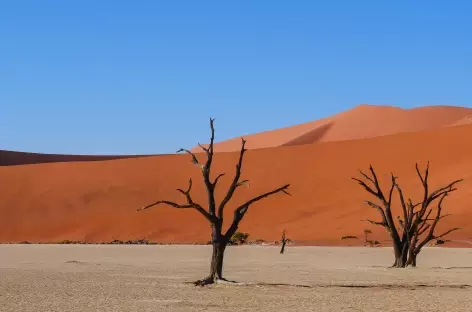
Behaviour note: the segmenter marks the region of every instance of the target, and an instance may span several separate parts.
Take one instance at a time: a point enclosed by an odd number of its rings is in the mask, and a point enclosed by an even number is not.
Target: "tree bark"
[[[395,245],[394,243],[394,247],[395,261],[392,267],[399,268],[404,268],[407,266],[408,256],[408,248],[404,247],[406,246],[399,245]]]
[[[212,226],[212,244],[213,248],[211,261],[210,268],[210,273],[206,280],[214,282],[219,279],[223,279],[223,268],[224,254],[226,246],[228,242],[225,237],[221,232],[222,226],[221,222],[215,222]]]
[[[286,245],[286,241],[282,241],[282,246],[280,252],[282,255],[284,253],[285,245]]]
[[[207,279],[214,281],[218,280],[219,279],[223,279],[223,268],[224,254],[226,246],[226,244],[222,243],[213,243],[213,251],[211,260],[210,273]]]
[[[416,267],[416,261],[417,255],[415,254],[411,254],[408,260],[407,266]]]
[[[408,257],[407,266],[416,267],[416,261],[418,253],[416,252],[415,252],[414,248],[410,248]]]
[[[395,262],[393,266],[393,267],[398,268],[405,268],[407,265],[407,258],[406,254],[401,254],[399,255],[395,255]]]

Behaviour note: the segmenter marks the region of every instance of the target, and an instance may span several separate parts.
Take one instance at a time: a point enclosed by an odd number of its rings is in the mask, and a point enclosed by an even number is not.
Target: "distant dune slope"
[[[293,126],[244,136],[247,141],[246,148],[253,149],[282,146],[301,145],[314,143],[366,138],[399,133],[430,130],[448,126],[462,125],[472,123],[472,108],[449,106],[429,106],[410,109],[402,109],[397,107],[368,105],[363,104],[352,109],[326,118]],[[142,157],[151,155],[75,155],[45,154],[0,150],[0,166],[62,162],[72,162],[95,161]],[[238,151],[240,147],[240,137],[215,143],[215,151]],[[191,151],[198,152],[202,150],[198,147],[194,147]]]
[[[457,191],[445,200],[445,210],[453,215],[444,219],[439,231],[455,225],[464,229],[451,235],[452,239],[467,241],[472,237],[472,124],[441,128],[428,131],[403,133],[375,138],[269,148],[248,151],[242,179],[250,179],[250,187],[238,189],[234,201],[226,209],[226,225],[232,217],[232,207],[261,192],[269,190],[285,183],[290,183],[292,196],[278,195],[252,206],[239,230],[250,233],[252,239],[276,240],[284,228],[289,238],[317,244],[359,244],[340,240],[343,235],[362,235],[364,227],[374,230],[372,238],[382,240],[387,237],[383,230],[360,221],[365,218],[376,218],[376,213],[362,202],[368,197],[350,177],[357,174],[357,168],[366,168],[371,163],[384,183],[388,182],[389,173],[393,171],[410,197],[419,198],[421,189],[413,166],[417,160],[423,165],[431,160],[431,188],[459,177],[466,178]],[[137,208],[158,199],[185,201],[175,189],[186,187],[189,176],[195,180],[193,198],[205,205],[206,199],[198,168],[191,164],[187,155],[165,155],[165,156],[89,162],[71,162],[22,166],[0,166],[0,242],[24,241],[55,241],[63,239],[94,241],[147,238],[163,242],[183,243],[206,242],[209,238],[209,227],[203,217],[193,210],[179,210],[163,206],[136,213]],[[461,114],[456,109],[444,108],[440,115],[435,109],[427,109],[420,114],[430,114],[427,121],[412,117],[405,117],[405,127],[388,122],[405,112],[388,107],[391,113],[384,115],[375,112],[369,117],[350,117],[361,111],[384,111],[374,107],[361,107],[337,116],[333,125],[322,138],[331,140],[344,138],[350,129],[335,125],[350,125],[353,138],[369,132],[357,132],[352,127],[361,123],[362,118],[367,127],[375,119],[378,124],[385,123],[385,132],[445,125],[461,118]],[[217,189],[217,197],[221,199],[234,171],[237,153],[222,153],[215,156],[213,175],[219,172],[228,172]],[[319,140],[316,134],[307,140]],[[285,142],[294,141],[288,135]]]
[[[0,150],[0,166],[8,166],[30,164],[32,164],[62,162],[93,161],[119,159],[137,157],[143,157],[136,155],[129,156],[109,155],[98,156],[92,155],[71,155],[49,154],[32,153],[12,151]]]
[[[449,106],[429,106],[407,109],[390,106],[360,105],[352,109],[323,119],[294,126],[244,136],[247,141],[247,147],[252,149],[290,145],[298,145],[334,141],[366,138],[408,132],[431,130],[447,126],[472,123],[472,108]],[[215,151],[237,151],[240,146],[240,138],[235,138],[215,144]],[[192,151],[198,151],[199,147],[194,147]]]

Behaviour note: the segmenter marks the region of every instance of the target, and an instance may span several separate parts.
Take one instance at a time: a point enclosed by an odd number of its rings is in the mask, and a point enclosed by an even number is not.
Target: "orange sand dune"
[[[388,106],[360,105],[352,109],[323,119],[298,125],[245,136],[248,149],[254,149],[280,146],[309,144],[313,143],[366,138],[399,133],[431,130],[446,126],[472,123],[472,108],[448,106],[428,106],[410,109],[403,109],[398,107]],[[235,138],[215,144],[215,151],[235,151],[240,149],[240,138]],[[202,151],[198,147],[194,147],[192,151]]]
[[[253,239],[277,240],[282,229],[286,229],[289,238],[312,244],[359,244],[359,241],[339,241],[342,235],[356,235],[361,237],[365,227],[375,230],[371,238],[382,240],[387,237],[383,230],[364,223],[360,219],[376,217],[375,211],[363,204],[366,195],[350,177],[357,174],[357,168],[365,168],[372,162],[383,182],[388,180],[390,171],[394,172],[407,193],[415,198],[419,198],[421,188],[414,169],[414,163],[431,161],[431,188],[456,178],[465,178],[458,191],[447,198],[445,209],[454,215],[444,219],[439,230],[452,226],[463,227],[461,231],[456,232],[450,237],[468,246],[472,237],[472,124],[413,133],[405,133],[373,138],[252,150],[248,151],[242,179],[250,179],[250,187],[238,189],[235,200],[226,210],[226,225],[232,216],[232,208],[239,203],[259,193],[290,182],[292,197],[280,194],[252,206],[239,230],[250,233]],[[194,199],[205,205],[206,198],[197,167],[190,162],[188,155],[163,155],[165,156],[89,162],[72,162],[0,167],[0,242],[31,241],[42,242],[66,239],[90,241],[102,241],[146,238],[162,242],[182,243],[205,242],[209,239],[209,227],[203,217],[193,210],[179,210],[163,206],[137,213],[135,209],[156,199],[184,200],[174,188],[186,187],[189,176],[194,178]],[[213,173],[228,172],[216,190],[219,200],[230,180],[238,153],[216,153]],[[336,131],[328,138],[340,137],[341,130]],[[427,122],[411,120],[416,123],[426,127]],[[391,131],[399,129],[390,124]],[[362,110],[377,109],[365,106]],[[387,108],[394,114],[397,109]],[[356,114],[355,110],[346,114]]]

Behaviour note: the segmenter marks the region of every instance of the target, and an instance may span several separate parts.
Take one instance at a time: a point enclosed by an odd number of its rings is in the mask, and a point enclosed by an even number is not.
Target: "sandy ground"
[[[207,273],[210,250],[209,246],[110,246],[88,245],[0,245],[0,312],[36,311],[272,311],[429,311],[470,311],[472,307],[472,249],[433,248],[425,249],[419,258],[419,267],[415,269],[387,269],[392,260],[391,248],[335,247],[289,247],[284,255],[280,255],[277,247],[229,247],[224,270],[228,279],[261,284],[245,286],[233,286],[219,285],[208,288],[195,287],[185,283],[203,277]]]

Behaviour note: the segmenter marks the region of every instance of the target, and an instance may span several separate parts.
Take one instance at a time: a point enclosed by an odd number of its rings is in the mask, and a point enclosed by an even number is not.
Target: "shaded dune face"
[[[95,161],[108,160],[129,158],[136,157],[143,157],[141,156],[129,156],[107,155],[100,156],[88,155],[71,155],[49,154],[29,153],[12,151],[0,150],[0,166],[10,166],[30,164],[50,163],[61,162],[70,162],[91,161]]]
[[[313,130],[310,131],[286,143],[282,144],[282,146],[286,146],[299,145],[316,143],[321,141],[325,135],[327,133],[328,133],[333,124],[334,123],[330,122],[329,123],[319,126]]]
[[[370,163],[374,166],[384,188],[388,188],[390,171],[396,175],[406,194],[416,200],[421,198],[422,187],[415,173],[415,161],[423,167],[430,160],[430,187],[435,188],[457,178],[465,179],[446,200],[444,210],[452,216],[442,220],[438,228],[439,232],[455,226],[463,229],[450,235],[455,245],[470,246],[472,211],[470,205],[472,194],[472,124],[452,127],[443,127],[428,131],[408,132],[372,138],[287,146],[252,150],[248,150],[241,179],[250,179],[250,187],[239,188],[225,213],[225,227],[231,221],[233,209],[245,200],[286,183],[291,183],[291,196],[282,195],[273,196],[254,205],[240,225],[240,230],[250,233],[252,239],[279,240],[281,231],[285,229],[289,238],[309,244],[332,245],[362,245],[363,229],[370,228],[373,232],[370,238],[384,242],[388,237],[384,230],[361,221],[367,218],[377,220],[376,212],[364,204],[364,199],[371,199],[350,177],[358,175],[357,168],[366,169]],[[191,163],[188,155],[162,155],[164,156],[87,162],[72,162],[0,167],[0,188],[0,242],[34,241],[45,242],[66,239],[94,242],[145,238],[165,243],[204,243],[209,240],[210,228],[205,219],[195,211],[174,209],[166,206],[159,206],[147,211],[136,212],[137,208],[161,198],[184,203],[184,198],[174,189],[186,187],[190,176],[194,179],[193,198],[204,206],[208,201],[198,168]],[[226,172],[216,190],[217,200],[221,201],[231,180],[238,152],[216,153],[212,175]],[[339,240],[346,235],[359,236],[359,240]],[[399,213],[398,200],[393,208]]]

